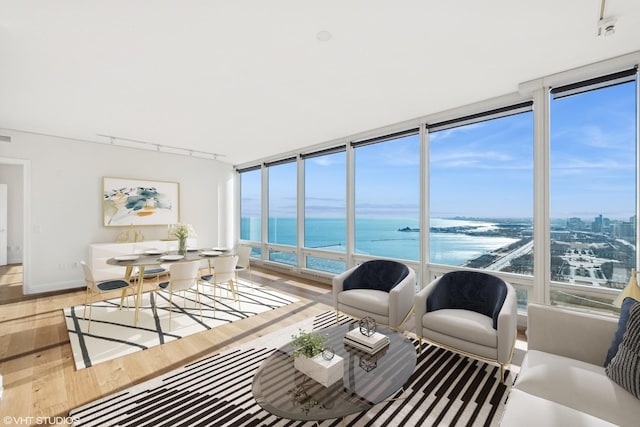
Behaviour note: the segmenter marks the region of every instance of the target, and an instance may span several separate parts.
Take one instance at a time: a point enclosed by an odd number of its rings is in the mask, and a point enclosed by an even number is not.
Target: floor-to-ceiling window
[[[261,168],[258,166],[240,171],[240,239],[255,242],[261,242],[261,220],[262,216],[261,212],[262,190],[261,186],[262,178]]]
[[[533,275],[533,236],[532,232],[533,202],[533,117],[531,101],[440,123],[429,125],[429,221],[430,225],[429,242],[431,263],[529,275]],[[518,295],[520,306],[526,305],[526,293],[520,289]]]
[[[614,294],[603,290],[624,288],[629,279],[631,269],[636,267],[636,210],[637,92],[636,69],[551,89],[550,98],[550,268],[551,280],[559,283],[551,288],[550,300],[554,304],[609,310]]]
[[[420,236],[420,140],[417,128],[406,132],[352,143],[354,149],[355,191],[355,252],[359,254],[416,261],[420,259],[419,243]]]
[[[267,164],[268,180],[268,243],[284,246],[288,246],[292,249],[282,247],[269,249],[269,260],[293,265],[297,265],[297,257],[294,249],[297,245],[297,161],[295,157]]]
[[[302,156],[304,163],[304,195],[304,247],[315,251],[305,257],[304,267],[327,272],[340,273],[346,269],[346,261],[333,259],[322,252],[338,252],[344,254],[346,250],[346,154],[344,145],[339,147],[306,154]]]

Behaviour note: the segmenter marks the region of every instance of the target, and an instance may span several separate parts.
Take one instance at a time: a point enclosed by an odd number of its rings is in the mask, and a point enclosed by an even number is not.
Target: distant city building
[[[620,239],[626,240],[630,242],[634,242],[635,240],[636,231],[635,222],[619,222],[614,229],[613,236]]]
[[[577,217],[573,217],[568,219],[566,225],[569,230],[582,231],[586,229],[586,228],[585,224],[583,220]]]
[[[598,216],[597,216],[592,224],[592,231],[598,233],[603,232],[603,218],[601,214]]]

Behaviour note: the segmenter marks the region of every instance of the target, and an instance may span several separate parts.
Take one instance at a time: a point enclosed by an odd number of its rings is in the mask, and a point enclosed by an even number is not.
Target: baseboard
[[[24,294],[27,295],[42,293],[62,291],[75,289],[85,287],[86,285],[84,280],[71,280],[73,281],[67,281],[50,283],[38,284],[39,285],[32,284],[30,287],[29,292]]]

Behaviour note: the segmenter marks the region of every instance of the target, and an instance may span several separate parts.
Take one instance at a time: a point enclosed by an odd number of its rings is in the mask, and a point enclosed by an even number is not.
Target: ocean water
[[[358,218],[355,225],[355,253],[362,254],[418,261],[420,231],[398,231],[402,228],[418,229],[419,225],[416,219],[370,218]],[[459,233],[431,233],[430,250],[430,262],[454,266],[462,266],[466,261],[514,242],[515,239],[503,237],[469,236]],[[346,252],[346,223],[344,219],[330,218],[307,218],[305,222],[305,247],[341,252]],[[296,222],[294,218],[269,218],[269,242],[296,246]],[[431,219],[431,227],[443,228],[465,226],[472,226],[480,230],[490,229],[495,225],[491,222],[444,219]],[[241,238],[259,241],[259,222],[246,218],[242,218],[241,229]],[[318,259],[312,259],[309,267],[327,271],[339,272],[345,268],[343,263]],[[295,258],[288,254],[274,253],[271,259],[295,265]]]

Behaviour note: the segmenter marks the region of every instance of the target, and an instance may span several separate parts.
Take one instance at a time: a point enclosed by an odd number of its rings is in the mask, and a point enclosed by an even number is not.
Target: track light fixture
[[[611,36],[615,34],[615,29],[616,19],[612,17],[605,18],[606,10],[606,0],[601,0],[600,9],[598,17],[597,36]]]
[[[225,157],[222,154],[206,152],[169,146],[156,143],[114,136],[112,135],[96,134],[97,136],[104,137],[109,139],[109,144],[124,147],[155,151],[187,156],[196,157],[214,160],[218,160],[219,157]]]

